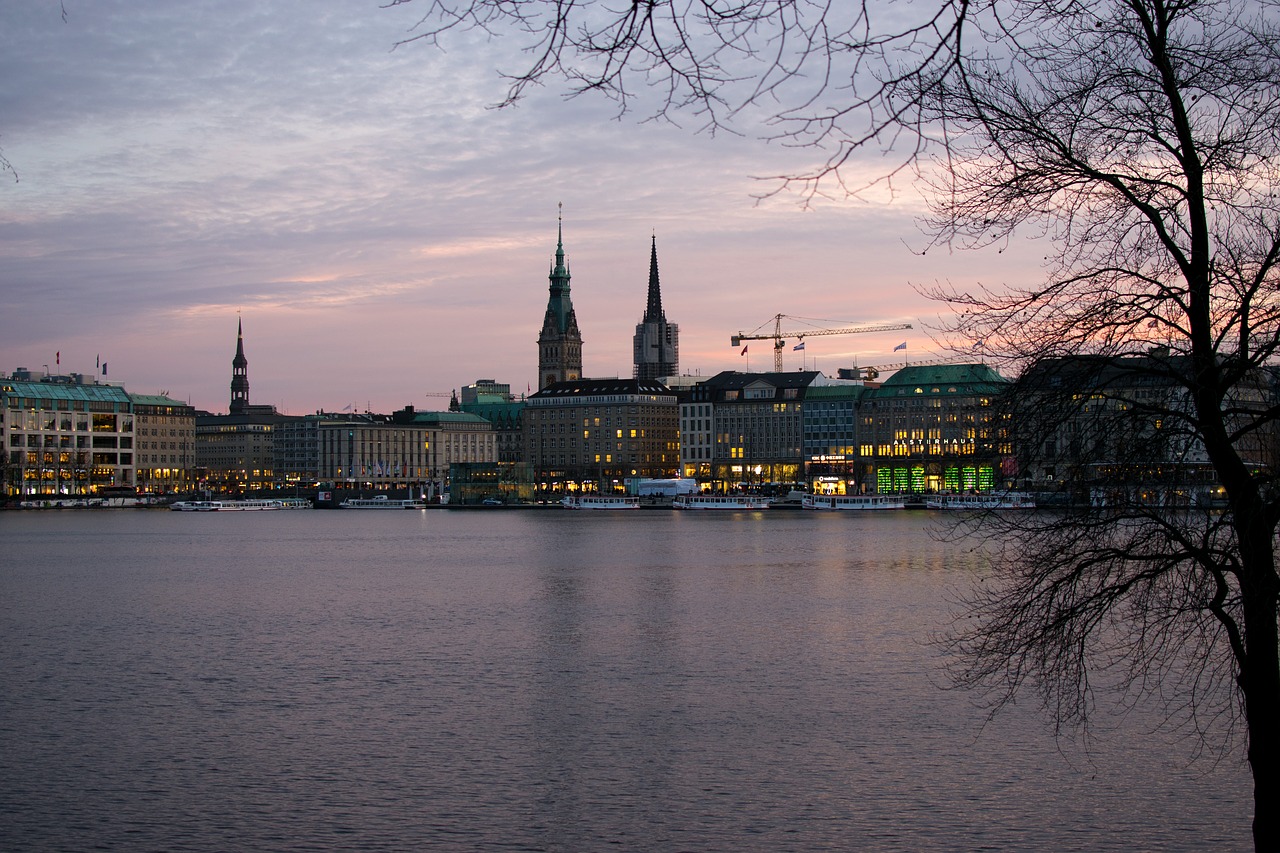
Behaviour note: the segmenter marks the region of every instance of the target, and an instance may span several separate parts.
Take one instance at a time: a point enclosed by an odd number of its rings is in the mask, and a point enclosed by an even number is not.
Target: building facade
[[[549,276],[549,296],[541,332],[538,341],[539,358],[538,362],[539,390],[558,382],[577,380],[582,377],[582,339],[570,295],[570,272],[565,260],[561,222],[558,228],[558,237],[554,263]]]
[[[863,460],[859,453],[858,413],[869,390],[861,380],[837,380],[827,384],[813,383],[806,390],[803,408],[802,431],[807,473],[806,482],[810,491],[822,494],[858,494],[867,491],[869,460]]]
[[[97,383],[95,379],[78,374],[49,375],[20,368],[8,378],[0,379],[0,424],[3,446],[3,487],[5,496],[12,499],[80,497],[94,496],[109,487],[131,488],[136,486],[134,403],[122,387]]]
[[[700,396],[710,404],[713,422],[709,486],[714,491],[748,490],[753,491],[781,491],[802,487],[805,477],[803,402],[808,385],[825,378],[815,370],[777,373],[745,373],[726,371],[707,380]]]
[[[918,493],[988,491],[1005,487],[1017,472],[1007,423],[998,417],[994,401],[1009,388],[1009,381],[985,364],[914,365],[902,368],[864,395],[858,411],[858,457],[863,463],[861,489],[865,491]]]
[[[236,350],[233,362],[229,415],[196,412],[195,426],[196,488],[227,494],[240,494],[274,489],[284,485],[284,478],[277,475],[275,439],[281,425],[296,419],[279,413],[272,405],[251,405],[249,398],[249,385],[241,322],[238,322]]]
[[[541,497],[567,491],[591,491],[610,492],[624,489],[626,479],[638,477],[675,478],[679,469],[679,413],[676,395],[658,381],[631,379],[588,379],[553,384],[527,398],[523,412],[525,459]]]
[[[711,468],[714,446],[714,396],[712,390],[705,385],[706,379],[701,377],[676,377],[668,380],[679,401],[680,459],[681,477],[708,484],[711,479]]]
[[[163,395],[130,394],[135,413],[135,452],[136,484],[139,492],[154,494],[174,494],[188,491],[193,488],[196,465],[195,409],[191,406]]]
[[[280,426],[294,419],[281,414],[260,413],[237,415],[220,415],[197,411],[195,428],[196,448],[196,488],[227,494],[240,494],[276,488],[278,484],[275,463],[275,438]]]
[[[637,325],[633,341],[634,378],[644,380],[659,380],[679,374],[679,336],[678,325],[668,322],[662,306],[655,235],[652,239],[648,288],[646,309],[641,322]]]
[[[1039,361],[1022,375],[1007,407],[1017,446],[1021,477],[1029,487],[1043,491],[1077,491],[1074,499],[1099,504],[1157,503],[1171,505],[1209,505],[1221,497],[1217,476],[1201,438],[1187,381],[1192,371],[1191,359],[1158,346],[1144,355],[1113,356],[1087,355]],[[1267,414],[1275,405],[1274,376],[1269,372],[1259,371],[1237,383],[1223,406],[1237,449],[1245,463],[1259,470],[1275,465],[1275,430]]]
[[[989,490],[1007,482],[1014,465],[1006,424],[998,421],[992,401],[1009,383],[984,364],[905,367],[881,384],[870,384],[859,378],[829,378],[817,372],[749,373],[727,372],[680,387],[681,472],[715,491],[740,489],[778,493],[794,488],[829,494]]]
[[[377,491],[408,488],[431,499],[448,488],[451,465],[460,462],[491,462],[497,459],[497,445],[491,423],[478,416],[460,412],[418,412],[411,406],[391,414],[319,412],[282,423],[276,430],[277,481],[307,485],[330,483],[338,488]]]

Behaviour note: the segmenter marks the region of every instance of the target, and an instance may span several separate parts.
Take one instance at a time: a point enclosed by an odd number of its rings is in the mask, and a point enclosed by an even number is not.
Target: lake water
[[[1031,700],[988,723],[968,694],[943,689],[940,653],[928,640],[948,623],[947,597],[980,570],[966,550],[928,537],[926,512],[847,517],[788,512],[733,514],[514,512],[509,511],[188,513],[119,510],[0,513],[0,849],[19,851],[482,850],[585,851],[1248,850],[1251,801],[1249,776],[1240,756],[1191,762],[1192,744],[1150,732],[1157,720],[1131,716],[1083,752],[1075,741],[1056,741]]]

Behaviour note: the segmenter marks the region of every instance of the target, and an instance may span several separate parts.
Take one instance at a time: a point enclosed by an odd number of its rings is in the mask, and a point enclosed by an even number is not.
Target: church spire
[[[678,324],[668,322],[662,307],[655,235],[651,239],[650,266],[646,309],[642,320],[637,326],[633,340],[634,374],[637,379],[652,380],[678,375],[679,368],[678,337]]]
[[[233,376],[231,384],[231,398],[229,410],[231,414],[242,414],[246,412],[249,404],[248,399],[249,385],[247,377],[247,359],[244,353],[242,319],[238,319],[237,340],[236,354],[233,359]]]
[[[643,322],[654,322],[665,321],[665,315],[662,308],[656,247],[656,233],[652,237],[648,292],[647,306]]]
[[[563,247],[563,207],[561,203],[558,221],[555,261],[549,276],[549,296],[542,331],[539,337],[539,390],[555,382],[577,379],[582,377],[582,340],[570,296],[570,274]]]
[[[567,291],[570,275],[565,262],[562,233],[563,229],[563,204],[559,202],[558,221],[557,246],[555,256],[555,263],[551,275],[554,283],[557,278],[563,279],[563,285]]]

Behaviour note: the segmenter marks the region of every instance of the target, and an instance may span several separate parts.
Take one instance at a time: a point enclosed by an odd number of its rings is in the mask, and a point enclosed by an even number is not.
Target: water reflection
[[[1128,720],[1091,760],[1055,744],[1034,709],[1016,707],[989,726],[962,695],[938,690],[938,652],[924,641],[946,621],[945,591],[981,568],[973,555],[925,536],[919,513],[871,519],[779,513],[702,517],[646,512],[595,519],[572,513],[241,514],[243,519],[142,512],[3,516],[7,558],[0,578],[0,796],[3,849],[464,849],[623,850],[1248,849],[1248,780],[1239,764],[1185,767],[1186,748],[1151,742],[1150,719]]]

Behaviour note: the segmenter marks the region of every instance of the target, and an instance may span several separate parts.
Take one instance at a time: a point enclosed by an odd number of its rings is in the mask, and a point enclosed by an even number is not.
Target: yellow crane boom
[[[806,329],[787,332],[782,332],[782,321],[786,319],[795,320],[800,318],[779,314],[773,318],[774,328],[773,332],[760,332],[759,328],[751,333],[741,332],[731,337],[731,345],[737,347],[745,340],[773,340],[774,354],[774,372],[782,372],[782,354],[788,336],[802,341],[806,337],[824,335],[839,335],[911,329],[912,324],[886,324],[859,326],[829,329]]]

